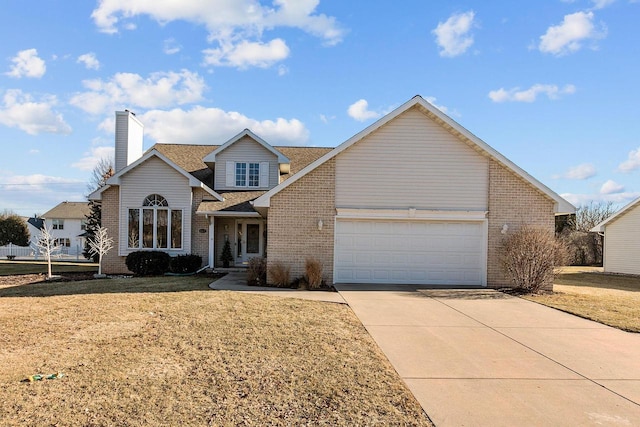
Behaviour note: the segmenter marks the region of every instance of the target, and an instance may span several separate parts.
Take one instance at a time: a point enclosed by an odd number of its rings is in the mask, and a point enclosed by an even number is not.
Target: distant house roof
[[[64,201],[42,215],[42,218],[47,219],[84,219],[90,212],[90,208],[88,202],[72,202]]]
[[[42,230],[44,227],[44,220],[43,218],[35,217],[31,217],[27,219],[27,223],[39,230]]]
[[[603,221],[595,226],[589,231],[596,232],[604,232],[607,225],[616,220],[620,217],[629,212],[631,209],[640,204],[640,197],[631,202],[615,213],[613,214]]]

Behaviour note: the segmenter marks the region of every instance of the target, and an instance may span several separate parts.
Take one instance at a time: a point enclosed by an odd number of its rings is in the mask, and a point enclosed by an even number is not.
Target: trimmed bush
[[[308,284],[308,289],[319,289],[323,284],[322,274],[323,268],[322,264],[314,258],[307,258],[305,261],[305,274]]]
[[[267,274],[266,259],[264,258],[256,257],[250,259],[248,263],[247,276],[247,282],[249,286],[266,286],[266,278]]]
[[[169,271],[170,257],[166,252],[156,251],[137,251],[131,253],[127,256],[125,261],[127,268],[135,274],[141,276],[161,275]]]
[[[199,269],[202,264],[202,257],[198,255],[190,254],[185,255],[179,255],[170,259],[169,269],[172,273],[181,274],[194,273]]]
[[[290,267],[286,266],[281,262],[274,262],[268,270],[271,277],[272,284],[276,287],[291,287],[290,278]]]
[[[547,285],[553,284],[554,266],[563,264],[566,257],[566,248],[561,241],[555,238],[553,232],[547,229],[526,225],[511,234],[503,240],[500,252],[503,269],[507,276],[512,282],[515,288],[523,292],[537,293]]]

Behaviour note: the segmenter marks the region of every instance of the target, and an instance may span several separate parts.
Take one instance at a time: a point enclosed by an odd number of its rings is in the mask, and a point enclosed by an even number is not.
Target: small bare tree
[[[90,253],[93,255],[98,257],[99,268],[98,271],[98,276],[102,276],[102,258],[107,252],[113,248],[113,239],[109,237],[107,232],[107,228],[101,226],[96,229],[95,235],[93,239],[89,240],[88,244],[90,248]]]
[[[56,241],[52,234],[52,228],[44,226],[41,230],[38,236],[36,243],[37,248],[42,252],[47,261],[48,265],[48,269],[47,280],[52,279],[52,270],[51,259],[52,255],[53,255],[61,250],[61,246],[56,245]]]

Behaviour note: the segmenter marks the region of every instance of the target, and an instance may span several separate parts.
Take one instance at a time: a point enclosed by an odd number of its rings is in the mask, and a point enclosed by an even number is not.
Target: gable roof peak
[[[216,159],[216,155],[223,151],[246,136],[249,137],[269,151],[275,155],[276,155],[280,164],[287,164],[291,161],[281,152],[268,143],[249,129],[245,128],[245,129],[228,140],[223,144],[206,156],[204,157],[203,162],[208,164],[215,163]]]

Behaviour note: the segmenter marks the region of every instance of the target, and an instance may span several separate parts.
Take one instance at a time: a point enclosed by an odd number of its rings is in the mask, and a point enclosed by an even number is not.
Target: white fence
[[[11,244],[4,246],[0,246],[0,259],[27,258],[35,260],[43,259],[43,255],[39,249],[33,246],[19,246]],[[82,247],[77,245],[73,247],[58,247],[58,249],[53,252],[52,257],[53,258],[61,259],[60,258],[80,260],[86,260],[82,254]]]
[[[0,246],[0,257],[4,258],[7,257],[35,257],[37,253],[37,250],[35,250],[29,246],[19,246],[11,244],[4,246]]]

